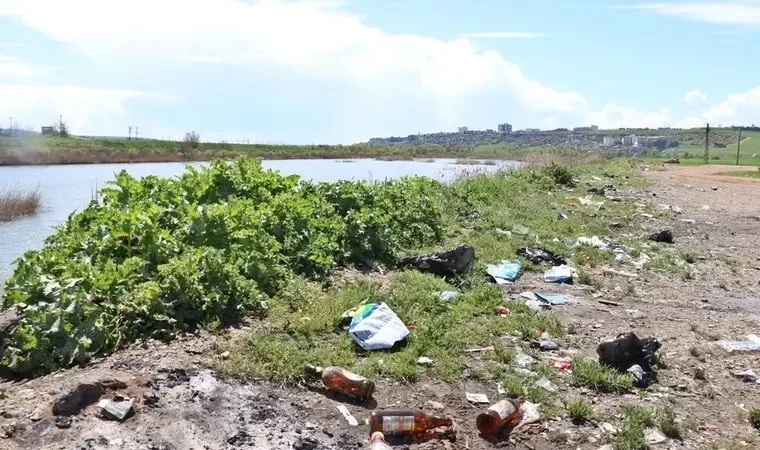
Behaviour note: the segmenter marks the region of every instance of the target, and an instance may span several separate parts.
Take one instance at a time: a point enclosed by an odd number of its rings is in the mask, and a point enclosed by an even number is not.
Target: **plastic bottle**
[[[522,412],[520,408],[524,401],[523,397],[516,399],[505,399],[491,406],[484,412],[479,415],[476,422],[478,428],[483,435],[495,435],[505,426],[515,427],[522,420]]]
[[[403,409],[394,410],[376,411],[370,415],[370,434],[381,432],[385,434],[404,435],[417,436],[439,427],[450,427],[454,424],[451,418],[443,418],[434,416],[430,416],[419,410]]]
[[[372,434],[370,441],[369,450],[392,450],[392,448],[385,442],[385,438],[382,432],[376,432]]]
[[[309,365],[306,369],[307,373],[317,377],[320,377],[325,387],[329,390],[341,393],[365,401],[371,397],[375,389],[375,385],[372,381],[339,367],[329,367],[325,368]]]

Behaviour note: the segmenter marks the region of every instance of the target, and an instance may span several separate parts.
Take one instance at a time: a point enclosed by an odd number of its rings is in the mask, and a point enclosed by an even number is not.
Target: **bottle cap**
[[[383,442],[385,442],[384,434],[382,432],[378,431],[374,432],[371,436],[370,443]]]

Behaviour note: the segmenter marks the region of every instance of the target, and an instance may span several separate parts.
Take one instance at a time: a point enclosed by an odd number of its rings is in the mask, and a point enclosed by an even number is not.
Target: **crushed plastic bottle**
[[[339,367],[330,367],[324,368],[317,366],[310,365],[306,367],[307,373],[313,376],[321,378],[324,385],[328,390],[340,393],[357,399],[362,401],[366,401],[374,394],[375,385],[372,381]]]
[[[369,450],[393,450],[386,442],[384,436],[382,432],[376,432],[372,434],[370,441]]]
[[[522,418],[521,406],[524,402],[524,398],[512,399],[507,398],[491,406],[477,417],[476,426],[483,435],[496,435],[500,430],[506,426],[514,427],[519,424]]]
[[[420,410],[404,409],[395,410],[375,411],[370,416],[370,435],[379,432],[384,434],[405,435],[412,437],[423,435],[430,431],[440,427],[451,427],[453,423],[452,419],[428,415]]]

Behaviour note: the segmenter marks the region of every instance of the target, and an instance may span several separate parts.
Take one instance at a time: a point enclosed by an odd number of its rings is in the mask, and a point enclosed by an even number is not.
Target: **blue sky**
[[[0,127],[6,127],[10,116],[20,128],[51,124],[61,113],[75,134],[126,135],[128,125],[140,126],[140,136],[180,139],[187,130],[196,129],[204,139],[277,143],[353,143],[373,137],[453,130],[459,125],[494,129],[497,123],[509,122],[518,127],[555,128],[594,124],[607,128],[625,126],[699,126],[708,121],[716,125],[760,123],[760,74],[756,44],[760,35],[760,1],[724,1],[476,0],[143,0],[0,0]]]

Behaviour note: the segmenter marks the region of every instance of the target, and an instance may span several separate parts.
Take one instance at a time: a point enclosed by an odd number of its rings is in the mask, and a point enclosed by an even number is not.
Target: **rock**
[[[15,422],[6,423],[0,426],[0,439],[8,439],[13,437],[17,431],[18,428]]]
[[[294,450],[312,450],[316,449],[319,445],[319,441],[313,438],[307,437],[300,437],[293,445]]]
[[[647,444],[653,445],[654,444],[658,444],[666,441],[668,439],[663,434],[656,429],[652,428],[647,428],[645,431],[645,437]]]
[[[152,390],[145,392],[143,396],[143,404],[150,407],[157,405],[160,399],[156,391]]]
[[[65,429],[71,427],[72,422],[72,418],[69,416],[55,416],[54,420],[54,424],[59,428]]]
[[[230,353],[229,351],[225,351],[220,355],[222,359],[228,359],[230,357]]]
[[[613,434],[617,433],[617,429],[611,424],[606,422],[601,424],[601,428],[605,431],[603,432]]]
[[[124,421],[132,411],[132,407],[133,401],[130,399],[126,399],[119,401],[115,400],[103,399],[98,404],[98,406],[101,410],[101,415],[107,418],[111,418],[120,421]]]
[[[99,381],[78,383],[75,387],[71,387],[60,393],[55,399],[52,407],[52,411],[55,416],[69,416],[78,414],[84,407],[98,400],[104,393],[106,389],[123,389],[127,387],[126,383],[116,380],[107,379]]]
[[[427,404],[431,409],[438,410],[442,410],[444,409],[444,405],[442,403],[430,400],[428,402],[427,400]]]
[[[612,445],[608,444],[603,446],[602,446],[597,449],[598,450],[613,450],[613,449]]]
[[[557,386],[547,378],[545,377],[544,377],[539,380],[535,382],[535,385],[544,389],[548,391],[549,392],[556,392],[557,390]]]
[[[431,366],[434,364],[434,360],[430,358],[426,357],[422,356],[424,357],[420,357],[417,362],[419,365],[426,366]]]

